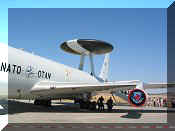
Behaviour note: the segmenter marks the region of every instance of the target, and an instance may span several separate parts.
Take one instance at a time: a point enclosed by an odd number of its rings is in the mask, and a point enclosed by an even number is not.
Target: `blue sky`
[[[0,41],[3,42],[8,42],[8,8],[166,8],[175,0],[72,0],[74,1],[68,0],[25,0],[1,0],[0,5]]]
[[[89,38],[103,40],[113,44],[114,48],[110,58],[110,80],[132,80],[138,79],[147,82],[159,82],[166,81],[166,24],[166,9],[9,9],[9,26],[8,24],[9,32],[9,44],[17,48],[23,48],[26,50],[45,57],[73,67],[78,67],[79,61],[79,56],[74,56],[66,53],[59,49],[59,45],[64,41],[77,38]],[[103,61],[104,56],[95,56],[95,70],[98,75]],[[89,61],[87,58],[85,70],[89,72]]]

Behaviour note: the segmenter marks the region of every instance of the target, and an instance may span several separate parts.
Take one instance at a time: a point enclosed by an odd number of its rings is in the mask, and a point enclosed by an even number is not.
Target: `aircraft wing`
[[[38,95],[43,94],[43,95],[46,94],[72,94],[83,93],[87,92],[100,91],[112,89],[123,89],[123,88],[127,89],[128,88],[130,89],[137,88],[135,87],[140,85],[136,82],[115,82],[97,83],[93,84],[85,83],[61,83],[52,81],[41,81],[43,82],[39,82],[31,89],[31,93],[34,94]]]
[[[144,83],[143,85],[144,89],[155,89],[160,88],[158,89],[165,88],[171,88],[175,87],[175,83],[167,83],[169,84],[165,83]]]
[[[96,83],[92,84],[86,83],[74,83],[70,82],[63,83],[52,81],[43,81],[39,82],[36,84],[34,86],[31,90],[31,93],[35,95],[46,95],[53,94],[57,95],[62,94],[77,94],[86,93],[90,92],[107,90],[114,89],[114,92],[116,89],[125,90],[129,89],[130,90],[136,88],[143,90],[148,89],[163,88],[167,88],[167,84],[165,83],[161,84],[157,83],[151,83],[147,84],[137,80],[133,81],[124,81],[114,82]],[[170,85],[175,87],[175,84],[172,84]]]

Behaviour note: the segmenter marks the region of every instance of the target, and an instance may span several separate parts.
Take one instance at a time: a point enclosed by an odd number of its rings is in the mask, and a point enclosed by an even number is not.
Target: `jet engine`
[[[142,106],[146,103],[147,97],[146,91],[145,93],[143,90],[136,88],[130,91],[129,92],[128,97],[128,101],[132,106],[136,106],[137,107]]]

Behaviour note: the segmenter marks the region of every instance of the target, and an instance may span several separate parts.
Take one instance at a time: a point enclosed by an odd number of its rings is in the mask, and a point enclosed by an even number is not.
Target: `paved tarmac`
[[[128,106],[114,106],[114,107],[113,111],[109,113],[106,109],[104,112],[92,111],[81,109],[79,109],[79,105],[68,102],[62,103],[55,101],[53,102],[52,107],[48,107],[38,106],[32,105],[33,101],[25,101],[19,100],[21,101],[9,101],[8,107],[9,109],[9,113],[8,117],[9,123],[167,123],[167,109],[165,108],[153,107],[143,107],[139,108]]]

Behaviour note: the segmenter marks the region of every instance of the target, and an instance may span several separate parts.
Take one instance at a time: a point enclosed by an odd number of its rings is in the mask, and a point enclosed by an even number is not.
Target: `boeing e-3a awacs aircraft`
[[[9,46],[5,44],[0,44],[0,72],[2,76],[4,73],[8,73],[8,98],[18,98],[18,97],[30,99],[35,99],[34,104],[37,105],[42,105],[51,106],[51,100],[62,98],[80,97],[82,99],[88,95],[95,91],[99,91],[113,89],[118,89],[118,94],[119,96],[129,100],[130,103],[135,106],[140,106],[145,104],[147,96],[147,93],[143,90],[149,86],[140,81],[130,81],[108,82],[107,77],[109,65],[109,53],[113,50],[113,46],[106,42],[98,40],[90,39],[75,39],[77,40],[72,40],[62,43],[60,47],[65,51],[69,53],[80,55],[80,61],[79,68],[77,69],[67,66],[39,56],[33,54],[25,51],[21,49],[17,49]],[[100,75],[97,77],[94,71],[93,56],[98,54],[106,54]],[[84,60],[85,56],[89,56],[90,60],[91,70],[90,74],[83,71],[84,64]],[[122,90],[127,90],[129,89],[131,90],[129,95],[119,92]],[[159,83],[151,86],[154,88],[157,86],[162,87]]]

